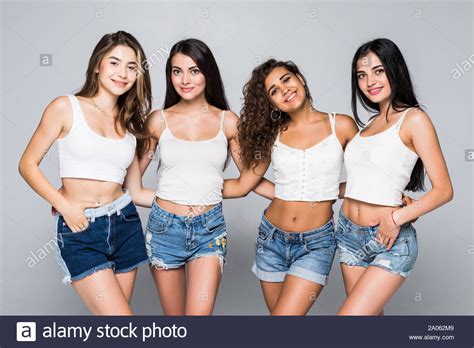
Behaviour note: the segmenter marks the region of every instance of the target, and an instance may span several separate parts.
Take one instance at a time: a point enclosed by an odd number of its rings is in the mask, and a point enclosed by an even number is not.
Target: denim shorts
[[[195,259],[206,256],[215,256],[219,258],[222,273],[227,249],[226,245],[227,237],[226,226],[222,209],[222,202],[206,212],[202,214],[194,216],[184,216],[175,214],[162,209],[154,200],[152,206],[147,225],[146,232],[146,248],[150,263],[154,267],[158,269],[171,269],[178,268]]]
[[[84,278],[100,270],[111,268],[116,273],[123,273],[131,271],[143,263],[148,263],[143,232],[139,216],[128,192],[112,202],[97,208],[88,208],[83,211],[89,222],[88,226],[85,230],[78,232],[73,232],[66,224],[62,215],[58,213],[55,214],[57,243],[57,254],[59,263],[65,274],[63,282],[67,283]]]
[[[416,231],[411,223],[403,224],[400,229],[399,234],[391,249],[387,251],[386,246],[379,242],[376,238],[378,231],[378,226],[370,227],[371,226],[364,227],[357,225],[347,218],[341,209],[339,215],[338,226],[335,234],[340,254],[340,262],[352,266],[358,266],[367,268],[369,266],[376,266],[403,277],[407,277],[413,268],[417,257],[418,247]]]
[[[313,230],[302,232],[287,232],[275,227],[266,217],[264,212],[261,223],[259,227],[256,245],[256,257],[252,270],[261,281],[272,282],[283,282],[286,275],[292,275],[323,285],[327,285],[327,277],[330,271],[334,258],[336,247],[336,242],[334,236],[334,224],[332,219],[328,221],[325,225]]]

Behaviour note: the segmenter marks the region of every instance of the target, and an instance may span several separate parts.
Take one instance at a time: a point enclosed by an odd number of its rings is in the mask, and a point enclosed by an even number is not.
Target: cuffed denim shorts
[[[202,214],[194,216],[183,216],[174,214],[163,209],[154,200],[152,206],[147,225],[146,232],[146,247],[149,260],[152,266],[158,269],[171,269],[178,268],[195,259],[206,256],[215,256],[219,258],[222,273],[227,249],[227,235],[226,226],[222,209],[222,202],[206,212]]]
[[[143,263],[148,263],[143,232],[139,216],[128,192],[112,202],[97,208],[88,208],[83,211],[89,222],[88,226],[85,230],[78,232],[73,232],[66,224],[62,215],[58,213],[55,214],[58,258],[59,263],[65,274],[63,282],[67,283],[84,278],[100,270],[111,268],[116,273],[123,273],[131,271]]]
[[[350,266],[358,266],[367,268],[369,266],[376,266],[403,277],[407,277],[413,268],[417,257],[418,247],[416,231],[411,223],[403,224],[400,229],[399,234],[391,249],[387,250],[385,246],[376,239],[379,227],[375,226],[362,227],[354,223],[345,215],[341,209],[339,215],[338,226],[335,234],[340,254],[340,262]]]
[[[267,218],[263,212],[261,223],[258,230],[258,236],[256,244],[256,257],[252,270],[260,280],[268,282],[283,282],[286,275],[293,275],[322,285],[326,285],[328,276],[333,262],[336,248],[336,242],[334,236],[334,223],[332,219],[328,221],[325,225],[313,230],[302,232],[287,232],[276,227]]]

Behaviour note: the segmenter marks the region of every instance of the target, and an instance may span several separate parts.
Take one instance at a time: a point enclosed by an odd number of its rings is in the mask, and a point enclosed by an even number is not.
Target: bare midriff
[[[365,202],[360,201],[350,198],[345,198],[342,207],[343,212],[351,221],[357,225],[362,226],[369,226],[371,222],[377,220],[381,217],[401,208],[401,206],[387,206],[377,205]]]
[[[90,203],[90,207],[96,207],[104,205],[114,201],[124,194],[121,184],[117,183],[87,179],[67,178],[62,178],[62,187],[60,190],[61,193],[68,201],[82,203]]]
[[[309,231],[320,227],[327,223],[332,218],[333,214],[332,206],[335,200],[316,202],[287,201],[275,198],[266,210],[265,213],[266,218],[275,226],[280,229],[287,232],[300,232]]]
[[[156,197],[155,199],[158,206],[168,212],[181,216],[195,216],[200,215],[212,209],[215,205],[185,205],[172,202],[173,201],[166,200]]]

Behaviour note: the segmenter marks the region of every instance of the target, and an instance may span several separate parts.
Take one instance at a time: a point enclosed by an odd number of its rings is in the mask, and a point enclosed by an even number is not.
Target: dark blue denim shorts
[[[116,273],[123,273],[131,271],[143,263],[148,263],[148,258],[146,252],[145,241],[139,216],[128,192],[109,204],[96,208],[88,208],[83,211],[89,222],[88,228],[79,232],[73,232],[65,223],[62,215],[55,213],[58,259],[59,263],[65,274],[64,283],[82,279],[100,270],[111,268]]]

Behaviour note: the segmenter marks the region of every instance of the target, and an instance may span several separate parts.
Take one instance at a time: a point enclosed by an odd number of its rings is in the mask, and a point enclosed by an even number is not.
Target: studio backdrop
[[[1,147],[1,223],[0,314],[89,314],[72,287],[64,285],[54,250],[54,222],[49,205],[31,190],[18,174],[18,161],[37,124],[46,105],[57,96],[75,93],[83,84],[88,60],[95,44],[104,34],[124,30],[134,35],[144,47],[152,79],[154,108],[162,108],[165,92],[165,64],[172,44],[184,38],[197,38],[205,41],[214,53],[222,75],[232,110],[238,114],[241,108],[242,88],[254,67],[270,57],[293,61],[302,69],[313,95],[315,106],[322,111],[350,114],[350,76],[351,60],[356,48],[364,42],[379,37],[389,38],[399,46],[408,64],[417,96],[436,127],[454,187],[454,200],[415,222],[419,241],[419,256],[414,271],[385,309],[387,315],[424,315],[473,314],[473,275],[474,253],[473,228],[473,93],[474,59],[472,2],[326,1],[227,1],[223,2],[173,1],[86,1],[82,2],[58,1],[2,2]],[[214,313],[222,315],[267,314],[259,282],[250,270],[255,254],[255,243],[260,216],[270,202],[252,193],[245,198],[224,201],[224,212],[228,228],[228,258]],[[148,267],[141,266],[131,306],[136,314],[162,314],[160,304]],[[328,283],[310,314],[317,315],[334,315],[346,296],[336,256]],[[59,188],[60,184],[57,148],[53,146],[40,165],[48,179]],[[153,161],[144,176],[144,186],[156,190],[157,161]],[[225,178],[236,177],[239,173],[233,164],[226,169]],[[146,225],[149,210],[140,208],[141,224]],[[336,216],[341,204],[340,200],[333,206]],[[273,176],[270,170],[265,176],[271,180]],[[370,115],[362,111],[363,121]]]

